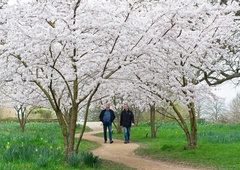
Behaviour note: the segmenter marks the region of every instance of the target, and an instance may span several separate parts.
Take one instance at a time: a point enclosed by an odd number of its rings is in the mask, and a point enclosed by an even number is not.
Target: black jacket
[[[110,113],[110,121],[113,122],[115,118],[115,115],[113,110],[109,109]],[[104,122],[103,121],[104,114],[106,110],[107,109],[105,109],[103,110],[102,110],[99,116],[100,121]]]
[[[134,123],[134,113],[133,115],[132,111],[128,110],[124,110],[121,112],[120,119],[120,126],[127,127],[131,127],[131,124]]]

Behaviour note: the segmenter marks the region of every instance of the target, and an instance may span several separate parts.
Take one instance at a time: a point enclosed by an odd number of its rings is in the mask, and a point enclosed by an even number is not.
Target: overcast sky
[[[227,103],[231,102],[231,101],[235,96],[236,98],[237,93],[240,93],[240,87],[239,85],[236,89],[236,86],[232,84],[228,83],[223,83],[225,84],[220,85],[215,88],[217,90],[213,90],[214,94],[216,94],[218,96],[222,98],[225,98],[226,102]]]

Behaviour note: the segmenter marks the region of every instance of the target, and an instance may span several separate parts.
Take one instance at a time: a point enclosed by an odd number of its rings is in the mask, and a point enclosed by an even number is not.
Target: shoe
[[[110,141],[110,144],[114,143],[112,142],[114,141]]]
[[[124,144],[127,144],[129,142],[125,141]]]
[[[130,141],[127,141],[127,143],[130,143]]]
[[[107,143],[107,141],[104,141],[104,143]]]

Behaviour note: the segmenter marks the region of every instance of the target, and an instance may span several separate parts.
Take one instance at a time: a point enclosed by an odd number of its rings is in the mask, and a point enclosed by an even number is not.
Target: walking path
[[[118,140],[114,139],[114,143],[112,144],[108,143],[104,143],[103,137],[98,137],[93,135],[103,132],[101,122],[88,122],[87,124],[93,131],[85,133],[83,137],[84,139],[97,142],[101,144],[102,145],[98,148],[92,151],[95,156],[99,156],[102,159],[110,160],[116,162],[124,164],[130,167],[137,168],[137,170],[205,170],[201,168],[195,168],[189,167],[182,165],[178,165],[174,163],[169,163],[153,160],[146,158],[144,158],[134,154],[134,152],[139,146],[138,144],[134,143],[125,144],[124,145],[123,140]]]

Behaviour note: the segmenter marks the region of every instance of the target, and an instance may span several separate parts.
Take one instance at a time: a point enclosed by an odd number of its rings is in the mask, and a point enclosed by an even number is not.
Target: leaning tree
[[[218,80],[219,83],[239,77],[239,16],[235,15],[240,5],[234,1],[226,4],[212,3],[205,1],[186,1],[182,2],[176,1],[171,1],[175,3],[165,2],[156,2],[143,7],[138,11],[144,11],[144,16],[146,19],[141,21],[144,26],[139,34],[138,47],[141,47],[142,54],[135,63],[134,66],[128,67],[124,72],[132,72],[130,76],[123,73],[119,75],[120,79],[125,80],[130,79],[138,87],[146,92],[154,95],[158,98],[159,102],[157,102],[162,109],[162,113],[176,120],[185,133],[187,141],[185,148],[196,148],[197,144],[197,120],[195,108],[195,102],[209,94],[209,89],[206,85],[214,85],[211,81]],[[186,106],[190,124],[184,119],[183,114],[178,105],[180,104]],[[168,106],[168,110],[164,109]],[[156,99],[151,100],[156,102]]]

